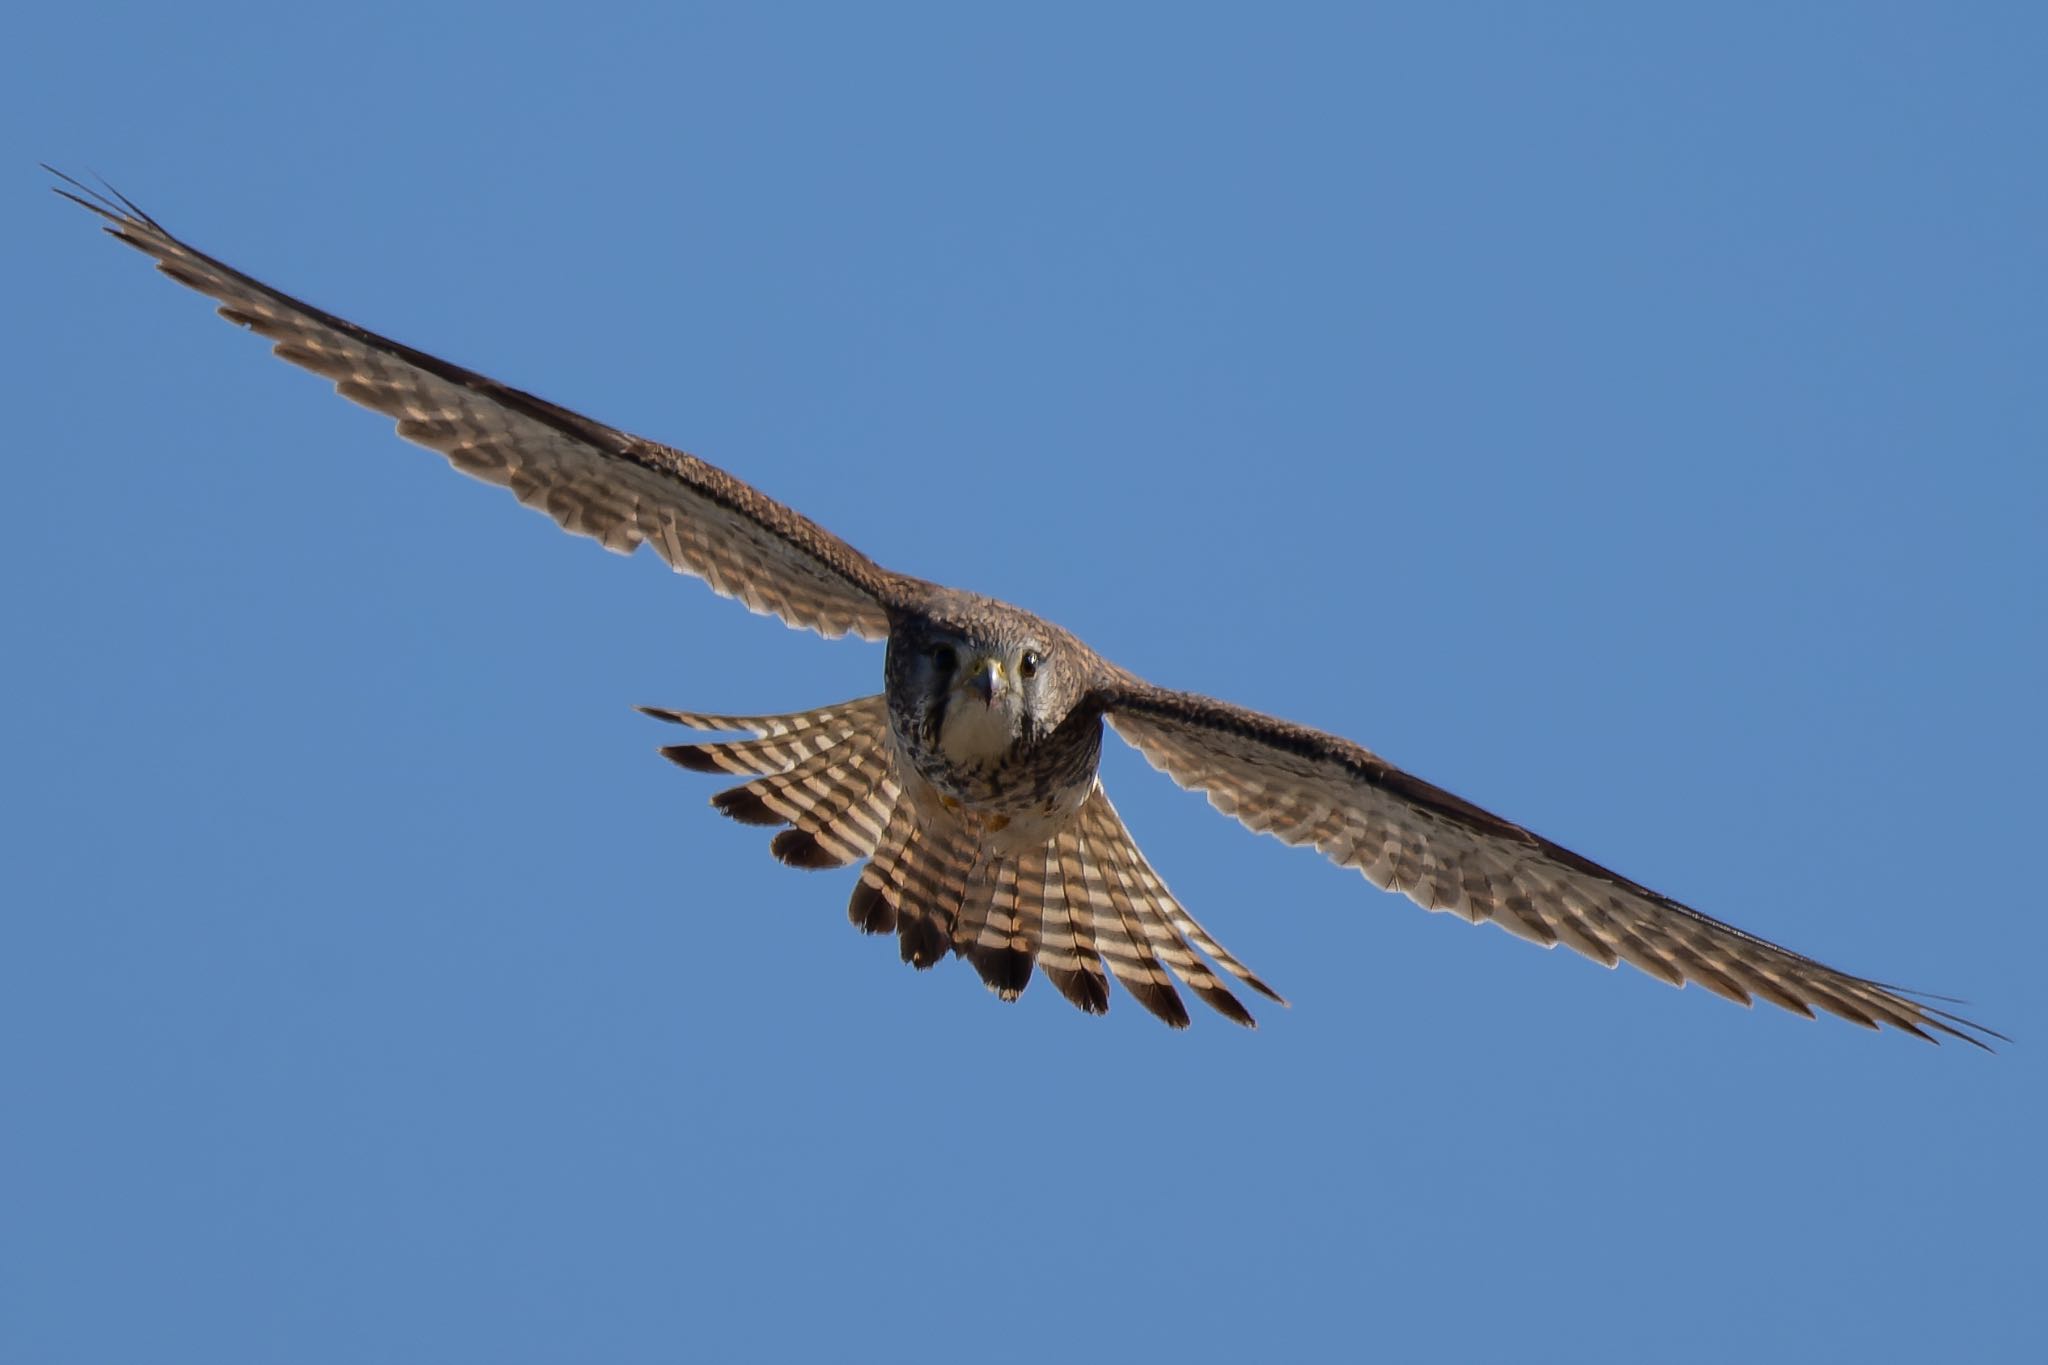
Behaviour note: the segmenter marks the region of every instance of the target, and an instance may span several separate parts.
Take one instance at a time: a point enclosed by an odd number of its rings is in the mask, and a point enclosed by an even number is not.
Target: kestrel
[[[1039,967],[1063,996],[1089,1014],[1107,1011],[1110,977],[1171,1027],[1190,1022],[1176,980],[1228,1019],[1254,1022],[1222,977],[1281,1000],[1187,912],[1133,842],[1096,775],[1106,725],[1170,777],[1253,830],[1312,848],[1427,909],[1496,925],[1547,948],[1563,944],[1609,967],[1623,960],[1677,987],[1690,981],[1746,1006],[1757,997],[1809,1018],[1820,1009],[1855,1023],[1982,1045],[2000,1035],[1893,987],[1844,973],[1700,913],[1393,766],[1354,742],[1204,696],[1156,687],[1108,661],[1067,631],[1013,605],[887,570],[805,517],[695,456],[618,430],[318,310],[190,247],[124,198],[66,178],[56,191],[104,219],[109,234],[153,257],[160,272],[216,301],[220,315],[270,340],[278,357],[332,381],[340,395],[396,420],[398,434],[620,554],[649,544],[671,567],[795,628],[887,641],[881,693],[796,714],[748,716],[643,708],[652,717],[694,730],[747,736],[673,744],[660,751],[683,768],[746,778],[711,799],[721,813],[748,824],[784,826],[769,846],[779,860],[804,869],[862,864],[848,910],[853,924],[871,934],[895,933],[903,960],[922,970],[950,953],[964,957],[1003,1000],[1016,1000]]]

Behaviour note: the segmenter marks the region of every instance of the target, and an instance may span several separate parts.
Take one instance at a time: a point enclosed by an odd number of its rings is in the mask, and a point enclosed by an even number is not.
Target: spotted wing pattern
[[[64,177],[79,192],[58,191],[106,220],[108,233],[154,258],[163,274],[218,301],[220,315],[271,340],[277,356],[334,382],[341,396],[395,419],[400,436],[440,453],[462,472],[503,487],[568,530],[625,554],[649,543],[667,563],[754,609],[828,636],[886,637],[889,604],[902,581],[808,519],[693,456],[617,430],[384,337],[290,297],[185,244],[127,201],[105,197]]]
[[[1890,1026],[1931,1040],[1936,1033],[1977,1044],[2000,1035],[1883,984],[1843,973],[1697,912],[1393,767],[1350,741],[1197,695],[1171,692],[1129,680],[1103,696],[1111,727],[1180,785],[1203,791],[1218,810],[1289,844],[1309,846],[1430,910],[1495,924],[1547,948],[1562,943],[1610,967],[1623,960],[1677,987],[1691,981],[1745,1006],[1757,997],[1811,1018],[1817,1008],[1869,1028]]]

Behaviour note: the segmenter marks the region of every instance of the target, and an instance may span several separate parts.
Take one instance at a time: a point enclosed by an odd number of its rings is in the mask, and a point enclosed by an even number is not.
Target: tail
[[[784,863],[805,868],[835,868],[866,859],[848,905],[849,920],[866,934],[896,933],[902,960],[923,971],[949,953],[966,958],[1000,999],[1018,999],[1039,964],[1062,996],[1087,1014],[1107,1011],[1111,975],[1148,1011],[1176,1029],[1191,1022],[1175,979],[1218,1012],[1249,1027],[1255,1020],[1208,963],[1279,1003],[1286,1003],[1209,935],[1177,901],[1134,843],[1099,783],[1071,822],[1040,845],[1011,849],[971,813],[956,812],[927,791],[912,800],[899,779],[884,697],[875,696],[785,716],[734,716],[641,707],[650,716],[700,730],[745,732],[753,738],[666,746],[662,755],[690,770],[750,776],[751,780],[711,798],[721,813],[747,824],[790,826],[776,835],[770,849]]]

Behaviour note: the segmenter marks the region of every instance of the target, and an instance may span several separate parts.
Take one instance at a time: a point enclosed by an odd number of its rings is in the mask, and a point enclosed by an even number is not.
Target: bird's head
[[[977,768],[990,766],[1055,730],[1077,701],[1084,686],[1082,649],[1064,633],[1028,614],[991,603],[953,618],[928,617],[891,635],[887,668],[891,692],[914,718],[918,730],[952,765]]]

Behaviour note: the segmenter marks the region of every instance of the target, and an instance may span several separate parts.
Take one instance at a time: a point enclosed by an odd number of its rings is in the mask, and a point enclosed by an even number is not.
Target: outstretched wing
[[[1352,742],[1202,696],[1168,691],[1127,678],[1103,695],[1108,721],[1122,737],[1180,785],[1204,791],[1219,810],[1288,844],[1309,845],[1430,910],[1454,913],[1476,923],[1487,920],[1547,948],[1562,943],[1610,967],[1621,959],[1678,987],[1690,981],[1745,1005],[1758,997],[1811,1018],[1816,1008],[1873,1029],[1885,1024],[1928,1039],[1940,1033],[1982,1046],[2001,1035],[1879,983],[1846,974],[1695,911],[1405,772]]]
[[[149,255],[167,276],[218,301],[220,315],[270,339],[277,356],[328,379],[344,397],[395,419],[400,436],[443,454],[460,471],[504,487],[569,530],[626,554],[647,542],[675,569],[701,578],[718,592],[826,636],[887,637],[889,604],[904,582],[811,521],[715,467],[680,451],[631,435],[364,329],[284,294],[187,245],[125,199],[105,196],[52,170],[73,188],[56,191],[106,220],[109,234]]]

